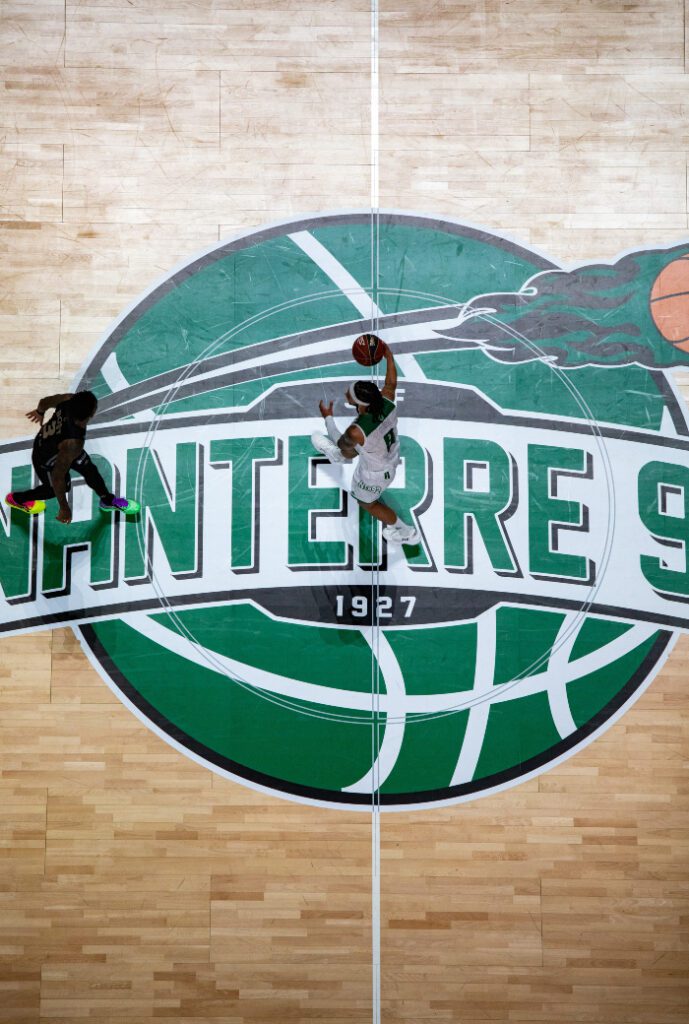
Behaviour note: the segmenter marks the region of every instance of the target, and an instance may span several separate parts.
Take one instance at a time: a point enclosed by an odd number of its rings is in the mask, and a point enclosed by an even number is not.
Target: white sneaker
[[[415,545],[420,542],[420,532],[413,526],[398,522],[398,524],[391,526],[387,526],[383,528],[383,537],[390,543],[396,544]]]
[[[327,436],[315,431],[311,436],[311,441],[315,448],[324,455],[332,463],[343,463],[351,461],[346,459],[336,444]]]

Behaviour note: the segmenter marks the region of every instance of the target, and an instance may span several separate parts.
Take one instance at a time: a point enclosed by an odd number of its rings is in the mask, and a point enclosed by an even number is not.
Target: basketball
[[[155,608],[78,627],[83,644],[102,672],[141,718],[214,771],[294,798],[354,809],[371,807],[371,664],[381,679],[382,769],[377,778],[382,806],[399,808],[446,800],[471,799],[504,786],[574,750],[614,715],[657,654],[655,630],[587,614],[566,616],[558,607],[477,606],[470,620],[452,612],[434,586],[409,590],[407,573],[434,570],[425,547],[387,564],[385,592],[372,590],[371,575],[385,555],[375,532],[351,504],[341,522],[349,534],[314,537],[311,503],[322,495],[322,515],[341,506],[342,489],[312,486],[318,458],[304,429],[304,418],[314,414],[325,381],[352,381],[351,301],[322,303],[315,258],[284,238],[314,230],[343,266],[370,265],[370,216],[353,214],[334,228],[311,221],[280,224],[269,236],[261,231],[192,260],[168,285],[155,285],[85,365],[73,388],[94,390],[114,435],[99,440],[99,454],[133,479],[127,496],[154,511],[168,504],[162,469],[179,489],[180,502],[155,535],[151,568],[157,587],[169,572],[199,572],[204,595],[214,572],[223,580],[213,605]],[[407,257],[417,273],[443,270],[433,289],[459,305],[495,286],[517,292],[543,263],[483,233],[394,214],[385,225],[384,249]],[[514,367],[458,345],[437,353],[413,352],[425,377],[443,390],[462,380],[509,416],[517,378],[525,415],[536,404],[535,429],[543,429],[542,413],[582,419],[582,407],[547,361]],[[459,488],[449,437],[455,417],[453,405],[440,416],[404,419],[415,431],[400,438],[405,475],[389,492],[402,508],[438,508],[428,547],[442,550],[454,500],[438,505],[445,484],[431,492],[434,477]],[[626,383],[629,368],[621,365],[578,382],[603,418],[633,427],[647,414],[646,399]],[[225,508],[227,479],[204,471],[201,453],[212,450],[214,463],[243,481],[247,500],[235,502],[232,529],[214,509]],[[147,574],[145,525],[130,520],[123,556],[131,578]],[[421,339],[448,315],[428,298],[427,327],[421,332],[414,299],[403,290],[385,297],[393,311],[412,301],[411,321]],[[364,333],[353,345],[360,366],[382,357],[386,347],[377,336]],[[255,315],[274,295],[274,269],[278,260],[286,292],[300,301]],[[285,364],[285,347],[307,329],[308,354]],[[50,565],[59,582],[63,573],[62,548],[53,543]],[[373,652],[367,638],[373,616],[379,616],[381,645]],[[227,565],[247,589],[225,592]],[[414,337],[408,326],[390,327],[390,342]],[[556,705],[549,695],[559,672],[566,681]],[[429,594],[429,618],[416,617],[414,605]],[[201,558],[199,516],[206,510],[203,534],[210,556]],[[132,391],[110,378],[111,359]],[[0,566],[6,567],[5,531],[0,525]],[[28,533],[23,535],[28,574],[33,558]],[[143,414],[151,423],[127,419],[131,412]],[[160,466],[150,455],[151,448],[162,451]],[[240,354],[244,369],[229,373]],[[486,680],[486,691],[476,691],[476,678]]]
[[[656,278],[651,291],[650,304],[651,315],[658,330],[667,341],[680,350],[689,351],[689,253],[667,265]]]
[[[503,485],[505,501],[515,479],[530,488],[549,458],[529,451],[530,438],[508,422],[518,397],[525,430],[545,431],[543,416],[568,417],[583,436],[592,406],[599,419],[633,429],[649,425],[645,369],[623,363],[577,377],[577,394],[546,359],[516,365],[441,339],[435,353],[425,343],[447,320],[447,305],[418,299],[433,275],[434,291],[455,307],[490,292],[496,283],[514,295],[543,267],[542,259],[482,231],[393,213],[385,223],[383,250],[404,256],[421,276],[385,293],[386,337],[414,356],[419,380],[404,379],[406,432],[400,439],[404,471],[388,492],[406,517],[421,516],[427,542],[413,551],[386,552],[370,515],[344,500],[342,485],[321,462],[304,427],[324,395],[352,380],[352,306],[349,278],[323,303],[321,266],[370,266],[370,216],[355,214],[282,223],[207,250],[149,290],[100,343],[75,379],[73,390],[94,390],[104,428],[90,443],[105,468],[132,483],[127,496],[147,509],[146,522],[130,519],[123,539],[96,509],[74,538],[92,537],[92,519],[105,540],[78,572],[95,619],[75,626],[89,658],[130,709],[182,752],[220,774],[291,799],[369,811],[375,786],[383,807],[398,808],[469,799],[512,786],[581,749],[650,683],[668,641],[665,629],[601,614],[513,602],[508,592],[493,604],[491,552],[472,568],[474,592],[488,596],[467,603],[457,526],[463,493]],[[3,604],[5,623],[25,619],[35,558],[24,511],[0,525],[0,583],[23,601]],[[83,615],[67,588],[64,528],[46,519],[40,536],[41,591],[51,595],[51,617]],[[648,327],[651,284],[657,309],[689,285],[667,281],[666,267],[689,269],[681,251],[653,253],[638,315]],[[458,381],[497,410],[494,440],[458,416]],[[7,491],[29,487],[28,466],[17,467],[16,443],[9,443],[0,462]],[[368,360],[388,352],[380,338],[364,333],[353,349]],[[516,543],[529,545],[529,504],[522,496],[522,517],[509,525]],[[684,415],[670,390],[660,393],[656,437],[664,410]],[[312,252],[284,242],[305,233],[322,241]],[[291,303],[273,305],[276,265]],[[130,580],[152,589],[131,612]],[[381,726],[380,749],[372,775],[372,726]],[[601,474],[598,506],[608,520],[607,484]],[[589,550],[600,563],[606,540],[602,529]],[[371,665],[381,683],[379,704],[371,701]],[[415,415],[429,406],[429,387],[437,387],[433,416]],[[462,472],[462,461],[477,465],[473,484]],[[386,589],[372,586],[371,573],[381,571]],[[316,535],[316,518],[334,529]]]
[[[352,347],[352,354],[355,360],[360,364],[366,366],[370,366],[375,365],[382,360],[384,353],[384,343],[378,336],[371,334],[363,334],[356,339]]]

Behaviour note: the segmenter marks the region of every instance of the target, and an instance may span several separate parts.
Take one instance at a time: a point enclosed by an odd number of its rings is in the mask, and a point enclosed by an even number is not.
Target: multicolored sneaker
[[[137,514],[141,509],[140,504],[135,501],[122,497],[115,496],[111,504],[107,504],[100,500],[99,508],[104,511],[109,511],[113,512],[118,511],[122,512],[126,515]]]
[[[13,494],[6,494],[5,503],[11,507],[25,512],[31,515],[39,514],[45,511],[46,507],[45,501],[40,500],[36,500],[20,503],[16,501]]]

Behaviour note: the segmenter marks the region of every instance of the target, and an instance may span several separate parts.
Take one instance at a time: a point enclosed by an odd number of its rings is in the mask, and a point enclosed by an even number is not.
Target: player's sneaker
[[[387,526],[383,528],[383,536],[389,543],[409,545],[417,545],[420,541],[420,534],[417,528],[398,521],[398,523],[392,526]]]
[[[27,514],[34,515],[44,512],[46,508],[46,503],[40,500],[27,501],[23,503],[16,502],[13,493],[6,494],[5,503],[11,507],[26,512]]]
[[[122,497],[115,496],[110,504],[106,503],[102,500],[100,501],[99,508],[105,511],[119,511],[127,515],[135,514],[139,512],[141,508],[140,504],[133,500]]]
[[[311,441],[315,448],[324,455],[332,463],[346,463],[352,461],[345,458],[338,446],[326,435],[319,432],[314,432],[311,436]]]

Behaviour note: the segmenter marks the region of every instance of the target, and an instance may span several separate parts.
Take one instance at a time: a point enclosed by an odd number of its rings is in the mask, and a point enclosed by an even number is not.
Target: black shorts
[[[42,460],[40,451],[34,448],[32,455],[32,464],[35,472],[41,484],[50,487],[54,491],[54,487],[52,477],[52,470],[57,459],[57,456],[52,457],[47,464]],[[65,487],[67,493],[71,488],[71,481],[69,472],[66,474]]]
[[[91,476],[99,476],[98,471],[87,452],[83,450],[78,457],[73,460],[65,477],[65,492],[69,493],[71,489],[71,483],[70,470],[74,470],[87,479]],[[52,474],[57,459],[57,455],[52,456],[47,462],[42,459],[40,450],[34,447],[32,455],[32,465],[41,483],[54,489]]]

